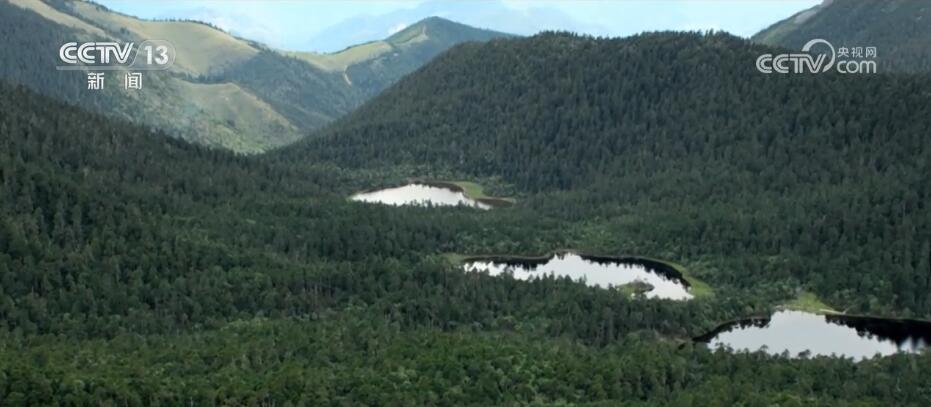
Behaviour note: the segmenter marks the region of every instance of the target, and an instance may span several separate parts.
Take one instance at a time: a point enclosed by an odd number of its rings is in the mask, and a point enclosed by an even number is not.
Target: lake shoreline
[[[729,320],[719,324],[709,331],[691,338],[691,342],[705,344],[710,349],[714,343],[724,344],[736,350],[756,351],[761,350],[771,351],[776,349],[772,354],[780,354],[779,349],[796,347],[792,354],[799,350],[797,341],[785,339],[787,330],[798,330],[791,336],[806,335],[806,343],[811,343],[814,349],[819,349],[814,354],[826,355],[835,349],[820,342],[825,335],[833,335],[837,345],[843,343],[849,345],[849,339],[837,337],[837,328],[826,327],[844,327],[853,331],[847,336],[864,342],[885,343],[893,345],[878,353],[884,356],[902,352],[920,352],[931,343],[931,321],[908,318],[888,318],[864,315],[849,315],[833,313],[819,313],[786,309],[778,309],[766,315],[752,315],[748,317]],[[842,357],[852,356],[864,359],[873,356],[868,353],[872,345],[864,343],[865,353],[848,347],[847,353],[841,352]],[[823,329],[819,326],[825,326],[824,331],[813,335],[812,330]],[[748,333],[757,337],[748,341]],[[812,321],[820,321],[817,326],[812,325]],[[748,347],[749,343],[754,343],[753,347]]]
[[[591,254],[576,250],[563,250],[554,251],[541,255],[489,255],[455,256],[456,261],[468,270],[477,265],[481,268],[486,268],[493,276],[510,269],[516,278],[524,280],[532,278],[538,268],[559,277],[568,276],[574,281],[581,279],[591,286],[599,286],[603,288],[614,287],[635,297],[640,293],[649,298],[676,300],[690,300],[696,297],[691,291],[691,283],[672,266],[657,261],[636,256]]]
[[[482,261],[505,263],[520,263],[536,265],[543,264],[558,255],[575,254],[586,260],[598,263],[609,263],[636,264],[645,266],[664,276],[680,281],[687,289],[691,289],[693,285],[677,267],[657,259],[633,255],[614,255],[594,254],[583,251],[569,249],[555,250],[543,255],[476,255],[462,257],[461,262],[466,263]]]
[[[465,187],[454,181],[449,181],[426,179],[410,178],[407,183],[419,184],[423,185],[449,189],[454,191],[463,193],[468,198],[495,208],[503,208],[512,206],[516,203],[502,197],[480,196],[475,196],[468,191]],[[481,185],[477,184],[481,189]]]
[[[437,180],[425,178],[408,178],[403,181],[364,189],[351,194],[349,200],[359,195],[368,194],[388,189],[401,188],[410,185],[419,185],[431,187],[447,189],[454,192],[461,193],[467,198],[495,209],[509,207],[515,205],[516,201],[512,198],[498,197],[493,197],[482,194],[481,196],[476,196],[470,192],[456,181],[451,181]],[[473,183],[481,190],[483,187],[479,184]]]

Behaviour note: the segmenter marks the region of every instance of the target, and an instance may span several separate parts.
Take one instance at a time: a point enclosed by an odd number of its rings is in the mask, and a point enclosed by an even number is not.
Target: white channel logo
[[[103,70],[129,69],[134,70],[161,70],[168,69],[174,62],[176,55],[175,49],[170,42],[163,40],[145,40],[135,49],[135,43],[101,42],[69,42],[62,45],[59,49],[58,56],[63,65],[58,66],[57,70],[82,70],[86,69]]]
[[[840,74],[869,74],[876,73],[877,69],[876,61],[871,59],[839,59],[843,57],[851,57],[849,48],[843,47],[837,51],[829,41],[822,39],[812,39],[802,47],[801,53],[777,54],[762,54],[756,60],[756,67],[759,72],[766,74],[776,73],[781,74],[820,73],[829,71],[833,66]],[[867,47],[867,57],[875,56],[875,48]],[[820,45],[823,52],[814,54],[810,52],[814,47]],[[862,57],[862,47],[856,47],[860,55],[855,51],[853,57]]]

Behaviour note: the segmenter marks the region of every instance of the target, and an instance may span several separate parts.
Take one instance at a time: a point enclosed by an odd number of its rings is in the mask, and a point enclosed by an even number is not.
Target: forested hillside
[[[635,402],[641,405],[671,405],[808,402],[897,404],[925,401],[930,357],[903,355],[863,362],[832,358],[793,360],[778,356],[714,353],[688,343],[688,338],[727,318],[766,310],[785,292],[720,290],[718,296],[689,302],[633,300],[624,293],[551,278],[530,282],[463,273],[437,253],[535,253],[585,242],[566,222],[519,207],[499,211],[380,206],[346,202],[343,195],[370,180],[371,175],[319,164],[292,164],[239,157],[173,140],[136,126],[96,116],[17,88],[0,85],[0,368],[0,405],[46,405],[64,401],[79,404],[284,404],[289,401],[321,405],[368,404],[490,404]]]
[[[810,40],[817,38],[826,39],[836,47],[877,47],[876,59],[879,72],[931,72],[931,24],[927,24],[931,16],[931,3],[921,0],[862,1],[853,0],[825,0],[821,5],[802,11],[763,30],[751,38],[757,42],[797,50]]]
[[[759,47],[726,35],[656,34],[624,40],[596,40],[559,34],[457,47],[307,144],[261,156],[244,157],[166,137],[162,132],[91,112],[0,82],[0,405],[219,405],[618,405],[931,405],[931,354],[903,354],[858,362],[843,358],[712,352],[690,340],[725,320],[765,313],[809,289],[836,308],[882,315],[927,316],[927,185],[927,81],[920,77],[875,77],[856,87],[835,76],[767,79],[749,74]],[[469,254],[542,254],[562,247],[609,255],[636,254],[675,262],[713,286],[713,294],[687,301],[649,300],[552,276],[531,282],[462,271],[456,259]],[[516,206],[485,211],[464,207],[394,207],[351,202],[350,193],[412,176],[478,180],[518,196]]]
[[[457,177],[499,177],[533,197],[524,201],[534,209],[570,221],[589,222],[593,242],[710,263],[718,271],[708,276],[713,282],[751,289],[772,284],[814,289],[825,301],[842,309],[931,317],[929,251],[931,187],[927,181],[931,151],[927,130],[931,124],[931,93],[927,76],[761,75],[752,61],[768,49],[725,34],[655,34],[607,40],[552,33],[531,38],[457,47],[300,147],[279,154],[285,159],[325,162],[373,171],[452,173]]]

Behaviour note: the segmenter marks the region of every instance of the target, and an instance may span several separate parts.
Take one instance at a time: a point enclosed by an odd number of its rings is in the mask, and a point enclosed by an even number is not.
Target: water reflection
[[[375,191],[356,194],[350,198],[355,201],[379,203],[398,206],[403,205],[432,205],[449,206],[464,205],[484,209],[491,209],[491,206],[469,198],[462,192],[448,188],[419,184],[409,184],[401,187],[383,189]]]
[[[636,282],[643,288],[644,295],[649,298],[659,298],[679,300],[691,299],[692,295],[688,291],[688,284],[683,280],[672,275],[672,270],[660,270],[658,263],[649,268],[647,262],[624,261],[599,258],[567,253],[552,256],[548,259],[541,261],[532,261],[503,258],[468,262],[464,267],[467,271],[486,271],[492,275],[511,273],[515,279],[528,280],[545,276],[568,277],[575,281],[584,280],[587,285],[608,288]]]
[[[808,352],[812,355],[833,355],[862,359],[878,355],[888,355],[899,352],[917,352],[923,350],[931,341],[931,324],[920,321],[909,321],[838,315],[827,316],[798,311],[778,311],[769,318],[758,318],[728,323],[695,340],[708,343],[711,348],[726,346],[739,351],[754,351],[762,349],[772,354],[787,352],[794,357],[803,352]]]

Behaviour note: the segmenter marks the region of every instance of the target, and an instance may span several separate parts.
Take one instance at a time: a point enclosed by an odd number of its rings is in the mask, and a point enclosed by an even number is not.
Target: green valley
[[[753,64],[759,54],[784,52],[782,47],[721,32],[654,32],[613,39],[552,31],[521,38],[429,17],[377,41],[330,54],[284,52],[193,21],[145,21],[84,2],[0,2],[0,33],[22,43],[2,50],[0,69],[0,405],[215,405],[684,406],[931,405],[931,297],[931,142],[931,82],[921,73],[764,75]],[[175,38],[184,54],[198,54],[167,72],[146,74],[145,92],[132,96],[114,89],[87,95],[83,77],[29,66],[55,66],[55,55],[28,50],[72,38],[143,38],[152,34]],[[450,204],[357,202],[357,194],[401,185],[429,186],[457,196]],[[744,346],[741,341],[760,337],[809,347]],[[641,277],[599,284],[593,272],[634,273]],[[679,296],[657,295],[665,282],[677,288]],[[765,38],[789,38],[791,29],[781,28]],[[832,3],[807,19],[832,15]],[[492,207],[463,204],[463,196]],[[829,351],[810,351],[818,339]]]

